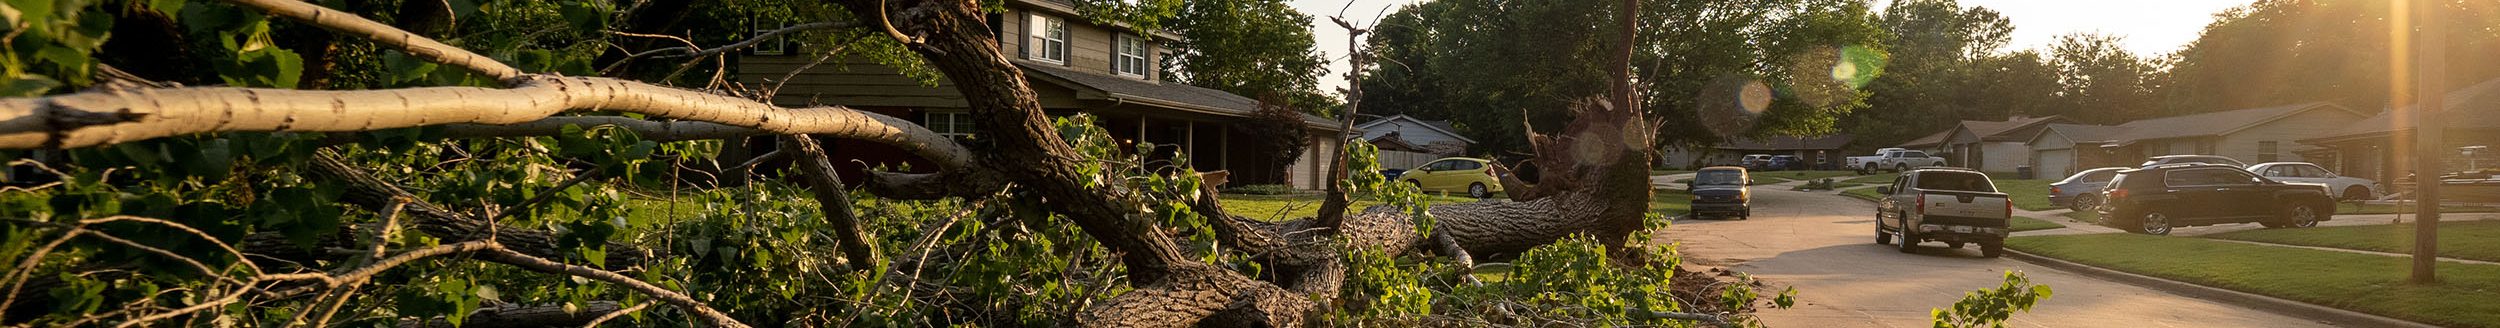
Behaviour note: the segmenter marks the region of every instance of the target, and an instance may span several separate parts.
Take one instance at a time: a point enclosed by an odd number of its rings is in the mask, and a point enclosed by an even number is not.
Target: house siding
[[[778,81],[783,75],[814,60],[810,56],[759,56],[751,55],[740,58],[739,70],[747,73],[738,75],[739,82],[750,85],[783,85],[772,101],[782,106],[807,106],[825,104],[866,107],[968,108],[968,104],[949,79],[940,76],[935,86],[926,85],[894,68],[877,64],[865,57],[851,56],[830,61],[793,76],[786,84]],[[1035,83],[1034,89],[1045,108],[1075,108],[1081,106],[1073,90]]]
[[[1978,166],[1972,168],[1987,172],[2016,172],[2018,167],[2030,165],[2030,150],[2023,142],[1985,142],[1977,144],[1980,150],[1981,161]]]
[[[1397,132],[1400,139],[1416,144],[1420,146],[1443,142],[1454,142],[1465,143],[1456,136],[1444,133],[1420,123],[1401,119],[1372,126],[1364,131],[1364,139],[1368,140],[1378,138],[1392,132]]]
[[[2300,146],[2297,140],[2320,137],[2344,125],[2365,118],[2360,115],[2341,110],[2325,109],[2314,109],[2222,136],[2214,146],[2217,154],[2256,164],[2260,159],[2260,142],[2271,141],[2276,144],[2276,161],[2306,161],[2303,157],[2293,151]]]

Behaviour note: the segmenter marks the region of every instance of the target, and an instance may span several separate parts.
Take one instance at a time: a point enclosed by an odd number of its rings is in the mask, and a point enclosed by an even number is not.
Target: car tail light
[[[2125,189],[2111,189],[2109,192],[2109,201],[2118,201],[2123,200],[2128,197],[2129,192]]]
[[[2013,206],[2009,198],[2005,205],[2005,217],[2009,218],[2013,217],[2012,213],[2013,211]]]
[[[1924,214],[1927,203],[1925,199],[1926,195],[1922,193],[1916,198],[1918,213]]]
[[[2062,192],[2060,188],[2055,186],[2051,186],[2050,188],[2049,186],[2050,195],[2057,195],[2062,194]]]

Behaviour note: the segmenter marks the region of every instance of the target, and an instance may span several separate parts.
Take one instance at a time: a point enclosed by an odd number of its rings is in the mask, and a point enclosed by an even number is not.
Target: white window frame
[[[1148,71],[1148,51],[1144,38],[1126,34],[1119,34],[1114,43],[1113,69],[1118,75],[1145,78]]]
[[[937,134],[952,138],[968,138],[975,135],[971,118],[967,112],[925,112],[923,124]]]
[[[786,55],[791,54],[786,40],[787,34],[776,35],[751,47],[751,53],[755,55]],[[772,31],[790,26],[785,23],[778,23],[772,24],[773,28],[764,28],[763,23],[758,22],[756,28],[751,29],[751,33],[748,37],[760,36]]]
[[[1029,13],[1026,20],[1028,40],[1026,44],[1026,57],[1031,60],[1065,65],[1069,56],[1068,49],[1069,30],[1064,19],[1038,13]]]

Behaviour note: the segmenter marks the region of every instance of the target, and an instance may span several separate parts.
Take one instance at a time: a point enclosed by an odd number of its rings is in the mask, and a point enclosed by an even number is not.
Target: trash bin
[[[2034,175],[2034,171],[2032,167],[2027,165],[2017,166],[2017,176],[2021,179],[2035,179]]]

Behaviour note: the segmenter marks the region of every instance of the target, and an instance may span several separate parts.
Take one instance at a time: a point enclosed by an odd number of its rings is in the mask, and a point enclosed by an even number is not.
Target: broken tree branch
[[[525,74],[520,70],[482,55],[378,22],[366,19],[354,14],[339,11],[300,1],[284,0],[225,0],[227,2],[277,16],[285,17],[339,33],[363,38],[400,50],[427,61],[458,67],[509,83]]]
[[[878,265],[880,255],[867,236],[851,206],[848,190],[842,184],[837,172],[825,151],[813,138],[805,136],[782,136],[780,153],[787,153],[796,160],[794,164],[803,175],[803,179],[815,196],[821,210],[833,229],[851,270],[872,269]]]

